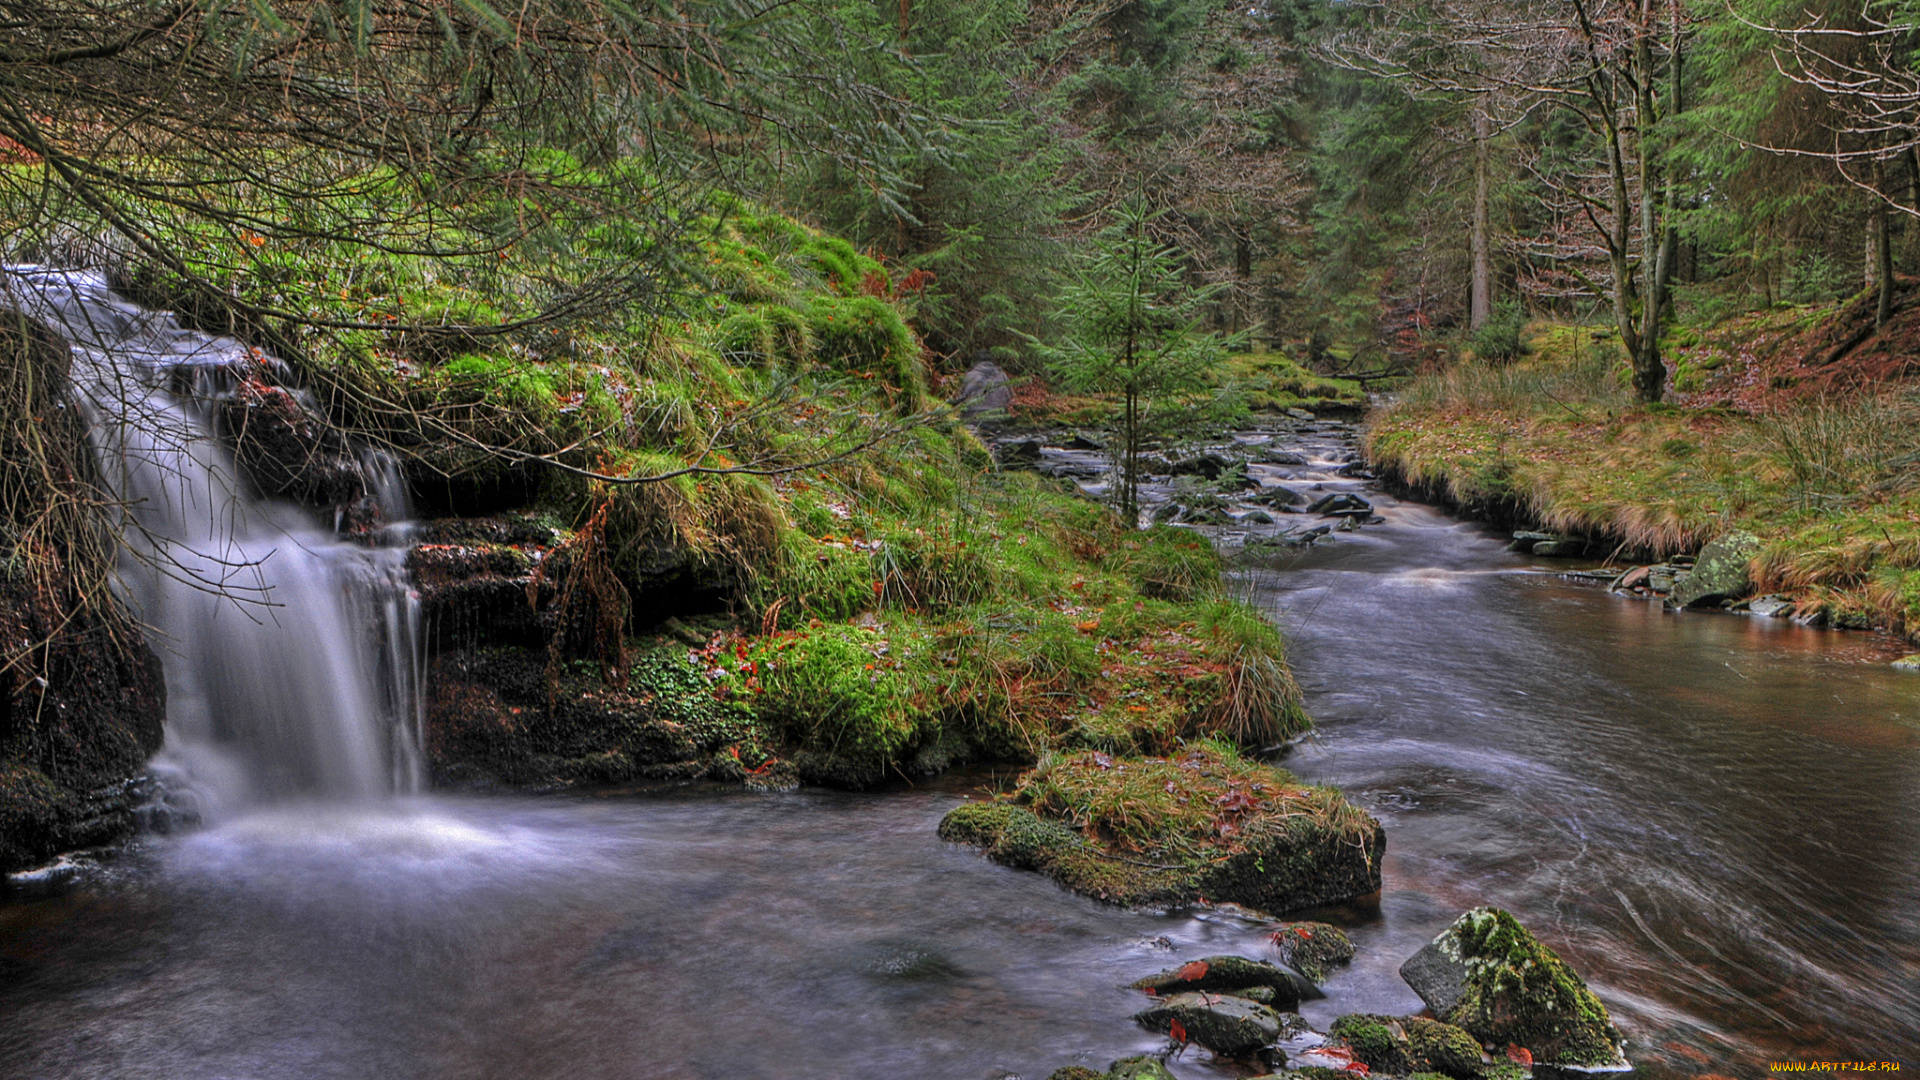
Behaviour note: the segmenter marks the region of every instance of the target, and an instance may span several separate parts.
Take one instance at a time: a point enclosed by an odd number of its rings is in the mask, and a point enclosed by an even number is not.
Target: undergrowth
[[[1416,379],[1396,402],[1372,415],[1367,436],[1369,456],[1408,482],[1468,507],[1513,513],[1551,529],[1605,538],[1619,545],[1618,556],[1655,558],[1696,549],[1715,536],[1739,527],[1765,541],[1753,567],[1758,589],[1792,594],[1804,610],[1823,610],[1839,624],[1920,633],[1920,390],[1901,382],[1811,396],[1784,385],[1775,392],[1730,399],[1719,387],[1738,387],[1777,361],[1766,353],[1819,334],[1823,309],[1811,316],[1800,310],[1764,313],[1723,329],[1679,332],[1670,344],[1680,375],[1705,392],[1655,406],[1638,405],[1631,396],[1623,356],[1612,333],[1589,326],[1535,325],[1528,358],[1502,367],[1467,361]]]

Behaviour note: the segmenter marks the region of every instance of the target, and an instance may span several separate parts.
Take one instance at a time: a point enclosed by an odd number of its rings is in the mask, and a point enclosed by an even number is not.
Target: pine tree
[[[1180,252],[1155,240],[1151,228],[1158,217],[1136,198],[1119,209],[1114,222],[1095,237],[1061,293],[1060,320],[1065,330],[1059,346],[1043,349],[1054,377],[1068,390],[1110,396],[1114,402],[1113,493],[1118,512],[1131,528],[1139,523],[1139,458],[1144,439],[1191,415],[1198,407],[1218,405],[1208,375],[1234,341],[1215,333],[1199,332],[1217,287],[1195,287],[1188,282]]]

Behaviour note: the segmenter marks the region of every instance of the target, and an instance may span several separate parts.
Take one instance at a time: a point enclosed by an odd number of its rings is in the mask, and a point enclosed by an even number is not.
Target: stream
[[[971,771],[912,788],[867,794],[664,788],[571,796],[423,797],[264,805],[181,835],[152,837],[57,888],[58,873],[18,879],[0,899],[0,1076],[31,1078],[789,1078],[1025,1080],[1166,1046],[1128,1021],[1145,1000],[1123,986],[1136,977],[1213,952],[1265,955],[1265,928],[1224,911],[1140,914],[1104,907],[935,837],[939,816],[995,776]],[[1396,967],[1470,905],[1504,905],[1581,970],[1628,1034],[1638,1076],[1757,1075],[1774,1058],[1920,1061],[1920,678],[1888,670],[1890,642],[1742,616],[1670,613],[1558,577],[1567,565],[1507,552],[1501,536],[1335,473],[1351,452],[1350,428],[1311,424],[1245,439],[1299,450],[1308,464],[1251,469],[1262,482],[1365,492],[1384,521],[1323,538],[1235,581],[1285,626],[1319,731],[1286,761],[1303,778],[1337,785],[1387,825],[1386,885],[1378,902],[1317,913],[1350,929],[1360,956],[1302,1011],[1321,1028],[1341,1013],[1418,1011]],[[1182,1078],[1238,1076],[1191,1049],[1171,1064]],[[1269,532],[1314,519],[1282,514]]]

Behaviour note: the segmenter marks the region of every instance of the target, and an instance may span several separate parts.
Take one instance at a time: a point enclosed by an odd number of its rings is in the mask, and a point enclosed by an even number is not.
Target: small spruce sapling
[[[1115,427],[1113,495],[1117,510],[1131,528],[1139,524],[1139,453],[1147,437],[1202,419],[1202,414],[1224,405],[1209,376],[1238,338],[1199,330],[1218,287],[1195,286],[1188,280],[1180,252],[1153,239],[1151,226],[1161,216],[1136,199],[1124,205],[1073,268],[1060,297],[1060,318],[1065,330],[1058,345],[1041,347],[1051,374],[1068,390],[1112,397]]]

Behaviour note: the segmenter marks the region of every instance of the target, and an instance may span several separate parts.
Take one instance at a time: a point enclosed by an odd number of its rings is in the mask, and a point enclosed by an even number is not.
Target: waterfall
[[[231,449],[218,438],[219,410],[242,382],[279,363],[233,339],[186,330],[169,313],[147,310],[113,293],[100,273],[11,266],[0,278],[9,304],[62,335],[72,346],[71,393],[86,419],[104,483],[120,501],[121,588],[164,665],[168,698],[164,747],[154,765],[196,814],[210,819],[254,803],[300,798],[363,800],[420,788],[423,666],[418,599],[406,579],[403,548],[345,541],[310,509],[253,493]],[[358,457],[366,498],[386,522],[405,522],[404,486],[390,457],[363,451]]]

